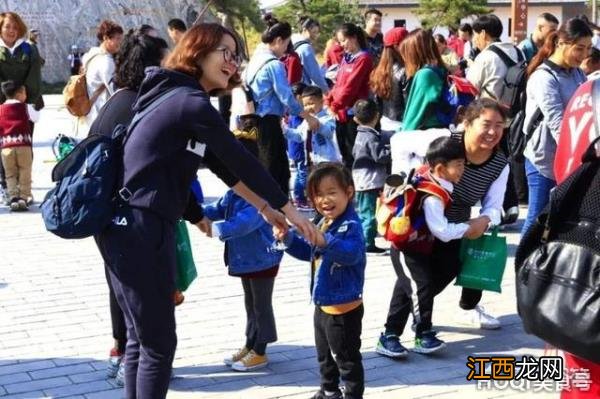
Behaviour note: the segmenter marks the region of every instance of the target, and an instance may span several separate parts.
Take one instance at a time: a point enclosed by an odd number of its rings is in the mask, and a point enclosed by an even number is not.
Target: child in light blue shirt
[[[305,143],[306,152],[309,165],[314,165],[325,162],[341,162],[341,156],[336,137],[336,126],[335,119],[328,113],[324,107],[323,92],[318,86],[308,86],[302,93],[302,102],[305,110],[319,120],[319,127],[315,130],[310,130],[307,122],[305,121],[296,128],[292,128],[284,123],[283,130],[288,140],[292,141]]]

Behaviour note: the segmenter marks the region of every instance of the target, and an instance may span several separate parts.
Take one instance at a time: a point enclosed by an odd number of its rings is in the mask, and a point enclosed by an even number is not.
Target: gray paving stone
[[[4,385],[4,387],[8,393],[18,393],[27,392],[35,390],[42,390],[55,387],[60,387],[69,385],[72,383],[65,377],[58,377],[56,378],[52,378],[41,380],[35,380],[31,381],[12,384],[8,384]]]
[[[57,398],[82,394],[98,392],[105,391],[114,388],[106,381],[94,381],[80,384],[76,384],[61,386],[55,388],[49,389],[43,390],[48,396]]]

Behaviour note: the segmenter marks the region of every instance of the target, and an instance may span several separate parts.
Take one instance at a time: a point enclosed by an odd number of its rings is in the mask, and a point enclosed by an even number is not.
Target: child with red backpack
[[[469,223],[449,223],[444,214],[446,208],[450,203],[453,184],[459,181],[464,171],[465,151],[462,144],[448,137],[436,138],[429,146],[426,155],[427,166],[421,167],[413,176],[412,172],[405,184],[395,189],[397,193],[382,199],[378,211],[378,221],[384,237],[392,242],[391,259],[398,278],[394,288],[384,332],[380,337],[376,347],[376,353],[393,358],[401,358],[406,356],[408,352],[400,343],[399,339],[407,322],[409,313],[413,313],[415,337],[414,352],[428,354],[435,352],[445,347],[445,343],[437,338],[431,323],[434,296],[434,275],[436,266],[429,261],[434,237],[445,242],[469,235]]]

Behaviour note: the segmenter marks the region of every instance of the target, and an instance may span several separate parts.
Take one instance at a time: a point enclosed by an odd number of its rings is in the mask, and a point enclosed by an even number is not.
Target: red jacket
[[[343,58],[344,52],[344,48],[338,43],[334,43],[327,51],[325,55],[326,57],[326,67],[331,67],[329,66],[340,64]]]
[[[361,51],[355,55],[346,54],[341,63],[337,76],[336,83],[330,91],[326,99],[328,105],[333,112],[336,113],[340,122],[347,122],[347,111],[352,108],[355,102],[360,99],[367,99],[369,95],[369,80],[373,65],[371,57],[367,51]]]
[[[594,112],[591,99],[594,81],[592,80],[581,85],[575,92],[565,110],[555,156],[554,171],[556,180],[559,184],[581,165],[581,157],[593,139],[600,135],[594,127]],[[589,369],[591,383],[588,392],[579,389],[563,390],[561,394],[561,399],[595,399],[600,397],[600,365],[577,357],[565,352],[566,369]]]
[[[25,146],[32,146],[32,130],[28,111],[26,103],[5,103],[0,106],[0,147],[5,148]]]
[[[296,84],[302,80],[303,71],[303,67],[299,55],[295,51],[285,54],[279,61],[283,62],[287,72],[288,82],[292,85]]]

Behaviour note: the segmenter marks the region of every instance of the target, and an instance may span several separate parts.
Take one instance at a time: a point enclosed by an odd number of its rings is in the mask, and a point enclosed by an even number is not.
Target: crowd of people
[[[529,204],[523,232],[528,229],[548,202],[551,189],[556,185],[554,158],[567,104],[582,84],[598,76],[600,52],[592,46],[598,28],[582,16],[561,22],[548,12],[538,16],[534,33],[517,46],[501,40],[504,27],[496,15],[483,15],[444,36],[425,29],[396,27],[382,33],[382,13],[372,8],[365,13],[365,28],[345,22],[333,33],[319,62],[317,43],[321,28],[317,19],[303,16],[296,27],[267,14],[260,44],[246,61],[238,34],[220,25],[201,23],[189,28],[177,18],[168,23],[169,44],[148,24],[127,31],[113,21],[102,21],[97,30],[98,45],[80,57],[72,54],[73,73],[85,73],[91,110],[83,119],[88,133],[110,136],[117,125],[132,125],[123,152],[123,174],[115,223],[94,238],[104,261],[109,291],[114,342],[109,361],[108,375],[124,385],[127,398],[163,398],[168,390],[177,340],[175,329],[176,284],[175,223],[182,218],[223,242],[228,274],[241,278],[247,321],[245,343],[223,362],[241,373],[268,365],[267,345],[278,340],[271,295],[284,251],[311,264],[310,293],[315,306],[314,331],[321,382],[314,399],[362,398],[365,386],[361,352],[364,278],[368,255],[388,252],[377,245],[376,205],[395,157],[389,143],[393,135],[407,135],[423,141],[427,129],[443,129],[444,134],[427,144],[426,163],[418,172],[435,189],[421,201],[423,247],[392,247],[388,255],[397,277],[383,331],[375,345],[377,353],[392,358],[405,358],[410,350],[400,343],[410,314],[413,318],[414,352],[427,355],[445,348],[432,326],[434,299],[461,272],[460,241],[479,239],[490,227],[516,222],[520,204]],[[1,80],[0,131],[3,172],[0,181],[11,211],[27,210],[31,203],[32,133],[42,103],[40,92],[42,59],[34,42],[26,39],[27,28],[17,13],[0,13],[0,74]],[[502,323],[479,305],[483,291],[463,287],[456,323],[475,328],[498,329]],[[191,187],[201,162],[230,188],[216,203],[200,204]],[[455,76],[478,94],[463,108],[451,104],[449,84]],[[528,138],[523,154],[515,154],[508,144],[507,131],[522,111],[524,124],[518,132]],[[518,103],[506,101],[515,67],[527,71]],[[315,210],[317,217],[311,222],[299,210]],[[219,96],[219,111],[211,105],[210,96]],[[588,365],[597,384],[598,365]]]

